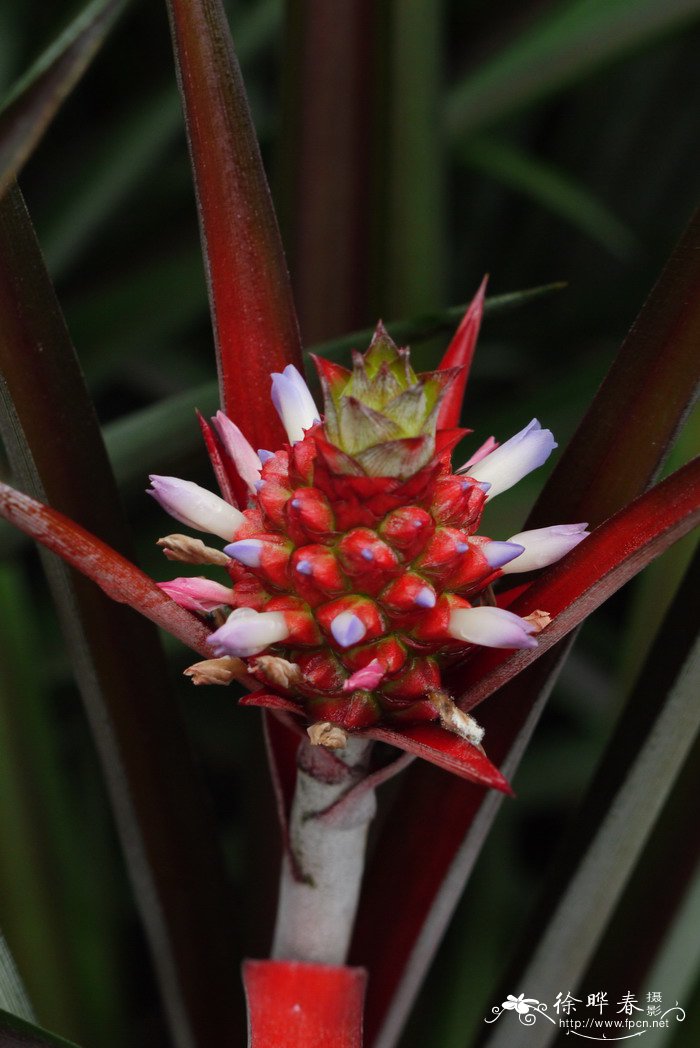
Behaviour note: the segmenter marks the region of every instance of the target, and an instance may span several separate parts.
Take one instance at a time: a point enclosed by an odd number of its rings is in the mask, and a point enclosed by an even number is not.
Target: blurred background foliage
[[[337,270],[304,254],[305,207],[329,199],[323,187],[347,174],[329,139],[325,160],[296,186],[295,63],[299,61],[301,0],[232,0],[227,7],[285,237],[307,345],[384,320],[404,319],[468,300],[486,270],[492,294],[566,280],[567,289],[485,321],[465,419],[478,439],[509,436],[536,414],[566,443],[698,199],[699,3],[679,0],[537,0],[527,3],[382,1],[367,5],[367,36],[357,86],[369,99],[353,174],[360,180],[349,246],[347,216],[325,204],[326,261],[337,255]],[[23,172],[21,183],[104,428],[145,570],[160,580],[174,574],[153,545],[170,524],[143,493],[147,472],[172,473],[211,484],[191,407],[215,408],[214,360],[191,180],[164,5],[156,0],[130,4],[98,58],[66,103]],[[86,724],[35,554],[5,526],[0,531],[0,920],[41,1023],[86,1046],[141,1048],[168,1044],[147,956]],[[687,538],[602,609],[583,630],[515,782],[519,798],[504,807],[436,963],[403,1044],[459,1048],[475,1036],[555,850],[693,550]],[[257,712],[236,709],[230,691],[194,691],[179,675],[191,657],[168,637],[174,700],[181,702],[211,792],[240,906],[246,954],[266,955],[277,869],[274,822]],[[75,3],[0,0],[0,87],[4,93],[76,11]],[[543,479],[538,472],[497,501],[489,512],[489,528],[498,537],[518,531]],[[697,418],[683,433],[674,465],[686,460],[698,443]],[[417,347],[423,367],[435,364],[445,340],[437,338]],[[700,987],[684,970],[688,1010],[700,1015]],[[673,1046],[696,1044],[690,1024],[673,1032]],[[338,274],[353,284],[353,294],[333,297]]]

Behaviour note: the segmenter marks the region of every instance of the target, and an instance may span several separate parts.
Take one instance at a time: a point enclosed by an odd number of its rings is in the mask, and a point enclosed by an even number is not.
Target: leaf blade
[[[2,1034],[3,1048],[78,1048],[75,1044],[45,1030],[6,1011],[0,1010],[0,1030]]]
[[[223,411],[235,420],[255,447],[279,446],[283,439],[283,428],[269,405],[269,374],[291,363],[301,367],[301,350],[297,323],[281,242],[240,73],[223,8],[219,0],[167,0],[193,169],[215,336]]]
[[[232,913],[231,899],[217,837],[182,725],[167,689],[167,673],[156,633],[145,620],[107,598],[98,588],[49,556],[44,563],[73,656],[76,673],[103,768],[132,880],[140,888],[135,897],[148,935],[165,1004],[181,1047],[210,1043],[214,1030],[230,1030],[233,1039],[239,1025],[241,1003],[232,980],[237,958],[226,915]],[[131,543],[92,405],[19,190],[14,190],[0,202],[0,314],[4,320],[0,351],[3,437],[15,472],[27,488],[80,520],[115,547],[128,552]],[[180,888],[172,881],[173,868],[191,886],[188,913],[183,913]],[[135,681],[141,700],[134,703]]]
[[[484,63],[452,90],[446,113],[447,127],[452,134],[466,134],[498,120],[519,108],[539,100],[584,77],[606,62],[612,61],[647,42],[660,32],[670,32],[696,17],[700,10],[695,0],[676,0],[661,7],[652,0],[625,0],[612,4],[602,0],[571,0],[545,10],[530,27],[492,59]]]
[[[178,606],[143,572],[120,554],[62,514],[7,485],[0,483],[0,515],[89,578],[115,602],[128,605],[204,657],[211,657],[211,651],[206,642],[211,631],[193,614]]]
[[[697,342],[691,334],[700,323],[700,297],[692,293],[698,277],[700,222],[696,217],[682,237],[633,328],[609,374],[580,425],[575,438],[582,451],[580,486],[571,484],[572,469],[577,470],[576,456],[563,456],[555,468],[526,526],[539,528],[556,520],[587,520],[597,524],[645,489],[660,465],[692,399],[696,380],[685,381],[688,375],[698,376]],[[374,970],[377,957],[383,980],[371,979],[368,990],[368,1035],[376,1048],[390,1048],[395,1044],[421,981],[498,808],[495,795],[486,796],[483,807],[464,797],[466,787],[453,783],[424,763],[409,769],[396,805],[409,811],[416,798],[432,798],[432,811],[441,810],[442,818],[439,831],[428,811],[412,830],[411,847],[417,855],[431,849],[436,853],[430,868],[431,881],[415,896],[400,871],[415,858],[413,852],[407,855],[400,833],[382,839],[365,882],[360,914],[364,916],[355,941],[353,958]],[[487,703],[479,713],[491,757],[510,778],[515,770],[567,653],[569,641],[553,647],[503,689],[499,704]],[[671,366],[669,409],[644,421],[642,442],[626,426],[634,399],[652,399],[644,386],[650,373],[663,385],[664,374],[658,370],[665,359]],[[390,901],[411,916],[412,928],[406,920],[399,939],[394,928],[378,937],[379,917]],[[612,469],[608,468],[605,485],[598,483],[598,472],[605,469],[609,443],[624,445],[628,455],[616,455],[621,472],[619,489]],[[599,439],[598,414],[603,409],[607,439]],[[659,351],[671,343],[671,355]],[[672,344],[677,331],[681,335],[675,348]]]
[[[535,946],[531,933],[528,937],[525,968],[518,976],[544,998],[552,997],[563,984],[575,988],[649,836],[700,729],[700,707],[696,701],[700,677],[700,638],[697,631],[697,614],[691,610],[696,591],[695,579],[681,592],[640,677],[640,686],[632,691],[596,773],[589,794],[572,821],[572,830],[544,896],[544,912],[537,916],[538,929],[543,929]],[[512,1033],[505,1028],[494,1029],[487,1043],[490,1048],[506,1048]],[[533,1042],[540,1048],[552,1043],[550,1031],[536,1030]],[[615,973],[627,983],[631,972]]]
[[[516,614],[525,616],[540,608],[552,614],[553,621],[538,637],[538,648],[510,654],[482,648],[467,667],[462,680],[467,686],[460,699],[462,707],[469,710],[506,683],[562,639],[620,587],[679,538],[690,532],[700,519],[700,456],[640,497],[593,532],[585,541],[531,585],[509,608]]]
[[[45,51],[11,91],[0,112],[0,197],[6,192],[29,157],[65,98],[78,81],[101,45],[127,0],[94,0],[70,24],[64,31]]]

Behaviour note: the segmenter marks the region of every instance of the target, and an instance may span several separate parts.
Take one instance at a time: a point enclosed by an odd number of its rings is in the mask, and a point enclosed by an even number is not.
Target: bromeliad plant
[[[319,411],[304,381],[296,320],[277,228],[225,19],[218,0],[170,0],[169,10],[194,171],[218,355],[222,411],[201,426],[222,497],[177,478],[153,476],[151,493],[176,520],[225,540],[223,551],[180,533],[160,540],[168,559],[219,569],[220,578],[182,578],[156,584],[113,547],[129,553],[98,431],[21,197],[10,182],[61,98],[78,76],[120,4],[96,2],[40,64],[0,117],[7,194],[0,206],[0,296],[6,444],[14,473],[31,494],[0,486],[1,513],[93,582],[57,571],[80,656],[79,670],[176,1043],[182,1046],[240,1042],[225,886],[187,754],[163,692],[164,673],[143,622],[109,603],[93,584],[172,633],[204,659],[187,670],[195,683],[244,683],[243,705],[262,705],[285,850],[272,959],[245,963],[251,1045],[360,1045],[367,969],[366,1039],[384,1048],[394,1042],[497,806],[489,786],[504,793],[563,657],[561,642],[599,604],[698,521],[700,470],[696,460],[645,493],[684,416],[697,380],[698,224],[688,232],[547,487],[526,529],[503,542],[479,533],[487,502],[548,459],[555,440],[536,420],[500,446],[491,437],[454,473],[451,466],[469,370],[485,302],[483,286],[470,306],[438,371],[420,375],[380,325],[366,354],[355,353],[351,369],[317,356],[324,403]],[[419,757],[396,785],[395,818],[385,822],[364,875],[365,841],[375,807],[375,788]],[[685,726],[667,764],[679,768],[693,733]],[[567,973],[573,986],[588,958],[581,953]],[[606,908],[599,905],[591,924],[602,934]],[[196,887],[184,916],[181,884]],[[135,672],[143,693],[135,701],[129,677]],[[489,696],[477,723],[469,711]],[[649,833],[650,821],[637,826],[640,841]]]
[[[442,679],[447,668],[480,646],[511,649],[536,647],[535,635],[550,619],[541,609],[524,619],[497,605],[492,587],[503,574],[542,568],[559,560],[585,537],[585,524],[558,525],[520,534],[503,543],[477,534],[487,499],[502,492],[545,461],[555,446],[551,433],[535,420],[499,448],[492,437],[453,475],[450,464],[451,450],[466,432],[452,425],[460,417],[463,368],[448,368],[416,376],[407,349],[398,349],[380,324],[365,356],[355,353],[352,371],[316,357],[324,395],[322,414],[293,364],[272,377],[272,399],[290,441],[279,452],[254,451],[239,428],[220,411],[210,426],[202,420],[207,445],[224,499],[178,478],[153,476],[151,493],[176,520],[230,541],[221,554],[179,534],[160,540],[168,559],[222,565],[232,578],[229,586],[203,578],[181,578],[160,585],[180,606],[202,613],[225,613],[229,616],[208,641],[218,658],[189,668],[195,683],[227,683],[241,676],[241,661],[270,694],[255,692],[253,702],[306,717],[313,742],[343,750],[347,734],[379,725],[413,725],[440,720],[443,727],[478,747],[484,734],[474,720],[456,706]],[[483,299],[481,292],[467,313],[447,360],[472,347],[478,331]],[[487,784],[505,787],[495,768],[465,747],[464,775]]]

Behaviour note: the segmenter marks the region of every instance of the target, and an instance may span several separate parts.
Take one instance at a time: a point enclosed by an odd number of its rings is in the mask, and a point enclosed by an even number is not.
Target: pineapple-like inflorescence
[[[302,378],[291,365],[273,379],[272,398],[291,442],[276,452],[254,451],[234,424],[220,413],[204,433],[226,500],[175,478],[154,477],[152,493],[176,519],[231,540],[222,553],[179,535],[161,541],[171,559],[223,564],[231,577],[228,585],[205,579],[177,579],[161,587],[185,607],[226,618],[210,638],[213,653],[223,662],[238,656],[267,691],[284,697],[312,722],[329,722],[351,732],[386,722],[409,724],[438,719],[446,726],[478,742],[477,727],[455,709],[442,681],[446,668],[476,645],[509,648],[533,647],[546,615],[528,621],[496,606],[491,586],[504,572],[547,566],[584,538],[585,525],[564,525],[521,534],[503,542],[477,534],[486,501],[543,462],[555,446],[551,433],[535,421],[500,448],[492,438],[455,474],[450,467],[451,450],[465,431],[438,429],[440,407],[460,369],[415,375],[406,349],[397,348],[380,325],[366,354],[355,353],[351,371],[321,358],[316,361],[325,399],[321,416]],[[198,679],[226,680],[225,671]]]

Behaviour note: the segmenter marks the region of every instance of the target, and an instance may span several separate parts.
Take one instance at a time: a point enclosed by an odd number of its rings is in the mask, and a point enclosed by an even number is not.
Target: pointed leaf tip
[[[269,403],[269,375],[291,363],[302,367],[299,332],[281,240],[239,67],[221,0],[167,0],[186,121],[203,243],[207,258],[207,272],[224,412],[239,426],[253,447],[278,447],[284,440],[284,431]]]
[[[485,275],[456,332],[439,366],[439,370],[460,368],[461,372],[445,395],[438,416],[438,429],[448,429],[458,425],[470,370],[483,315],[488,276]]]
[[[475,784],[495,789],[512,796],[513,791],[509,783],[480,748],[434,724],[397,729],[386,727],[378,727],[367,730],[363,733],[371,738],[388,743],[434,764],[441,768]]]

